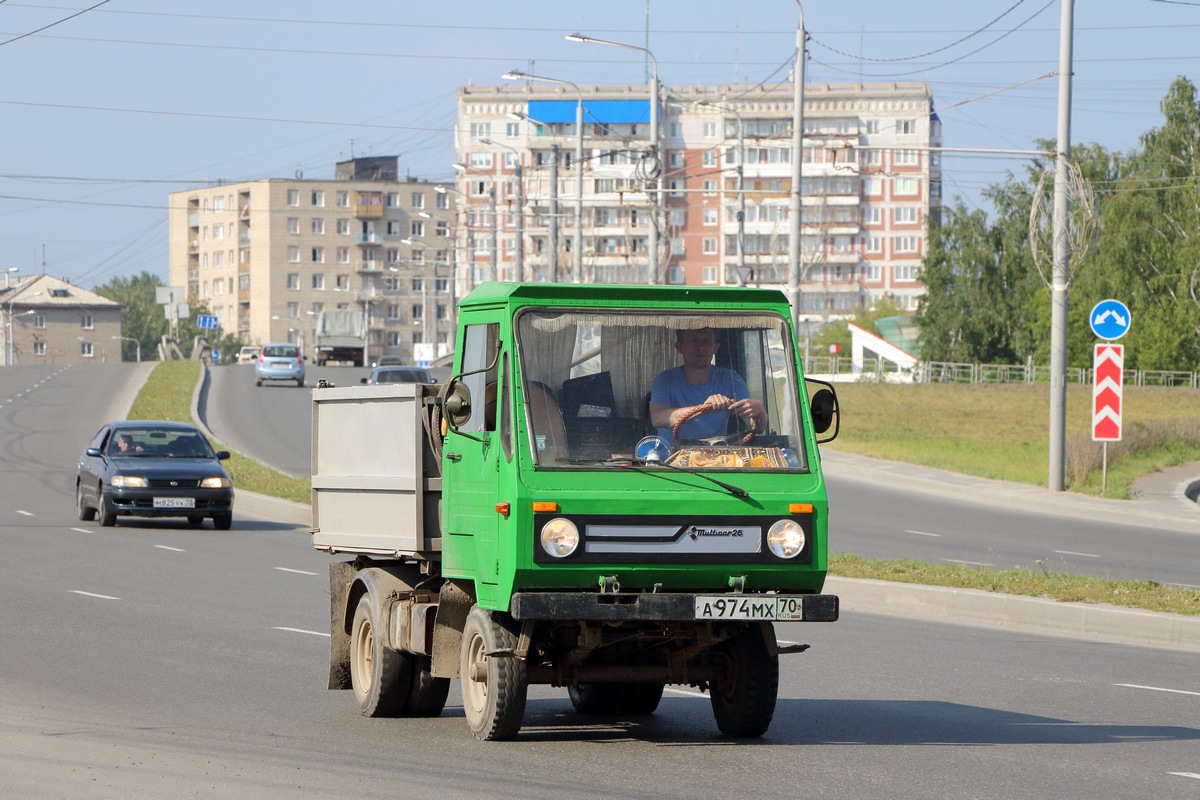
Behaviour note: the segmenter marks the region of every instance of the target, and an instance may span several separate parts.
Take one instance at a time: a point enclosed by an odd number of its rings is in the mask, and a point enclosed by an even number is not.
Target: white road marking
[[[320,573],[289,568],[279,567],[275,567],[276,570],[298,574],[305,575],[316,576]]]
[[[670,687],[666,687],[664,692],[669,692],[675,694],[692,697],[705,698],[707,694],[689,690],[681,689]]]
[[[1200,780],[1200,774],[1195,773],[1181,772],[1170,772],[1167,774],[1171,775],[1190,778]]]
[[[1141,685],[1120,683],[1114,685],[1121,687],[1141,689],[1153,691],[1181,694],[1200,697],[1200,692],[1182,690]]]
[[[187,552],[186,550],[169,546],[161,545],[154,545],[154,547],[175,552]]]
[[[1090,558],[1097,558],[1101,557],[1100,555],[1087,553],[1059,550],[1051,551],[1057,554]]]
[[[91,529],[87,529],[76,527],[70,528],[70,529],[70,530],[82,533],[90,533],[94,531]]]
[[[922,536],[937,538],[941,538],[942,534],[933,533],[914,530],[906,530],[903,532],[915,535]]]
[[[17,508],[16,513],[17,513],[24,516],[33,517],[34,515],[33,513],[26,511],[18,509]]]
[[[100,599],[111,600],[118,600],[121,598],[110,596],[78,590],[69,590],[70,592],[84,596]]]
[[[273,629],[288,632],[292,632],[310,635],[326,637],[330,637],[329,633],[299,629],[288,627],[275,626]]]
[[[948,563],[960,564],[972,566],[990,567],[994,565],[988,562],[983,562],[949,559],[941,559]]]

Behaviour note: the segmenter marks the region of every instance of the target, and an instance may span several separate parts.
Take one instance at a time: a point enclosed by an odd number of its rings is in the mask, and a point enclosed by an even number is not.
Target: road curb
[[[1154,646],[1200,653],[1200,617],[1147,611],[1099,604],[1065,603],[1042,598],[1018,596],[975,590],[830,576],[825,583],[825,591],[840,596],[842,615],[859,612],[938,620],[957,623],[1074,637],[1114,643]]]

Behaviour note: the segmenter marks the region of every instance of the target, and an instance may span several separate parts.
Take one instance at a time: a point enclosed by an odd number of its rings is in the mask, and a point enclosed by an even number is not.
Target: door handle
[[[446,458],[450,461],[456,463],[462,459],[462,455],[457,453],[451,452],[446,452]]]

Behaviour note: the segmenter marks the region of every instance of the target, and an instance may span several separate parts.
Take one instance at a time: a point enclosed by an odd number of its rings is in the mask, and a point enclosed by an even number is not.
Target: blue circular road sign
[[[1093,332],[1097,337],[1111,341],[1121,338],[1129,331],[1131,323],[1131,316],[1127,307],[1120,301],[1113,299],[1106,299],[1096,304],[1090,313],[1089,320],[1090,326]]]

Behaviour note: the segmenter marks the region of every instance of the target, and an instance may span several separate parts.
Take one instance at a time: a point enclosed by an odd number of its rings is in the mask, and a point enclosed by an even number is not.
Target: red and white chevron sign
[[[1124,346],[1110,343],[1094,345],[1094,378],[1092,424],[1092,440],[1101,442],[1122,440],[1122,411]]]

